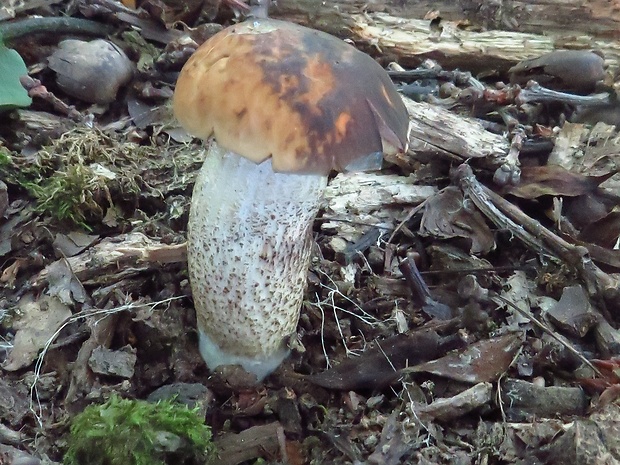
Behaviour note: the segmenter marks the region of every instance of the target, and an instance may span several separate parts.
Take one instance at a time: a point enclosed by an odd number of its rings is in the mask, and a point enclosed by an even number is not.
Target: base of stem
[[[241,365],[247,372],[255,374],[259,382],[276,369],[289,354],[291,352],[285,347],[276,351],[263,358],[255,357],[247,357],[228,353],[224,351],[206,334],[201,330],[199,330],[199,350],[202,357],[210,369],[223,365]]]

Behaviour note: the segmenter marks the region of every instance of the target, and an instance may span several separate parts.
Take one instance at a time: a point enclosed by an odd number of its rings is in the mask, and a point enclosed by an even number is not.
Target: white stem
[[[261,379],[275,369],[287,355],[286,339],[295,332],[305,290],[312,243],[311,229],[326,182],[326,176],[273,173],[270,159],[258,165],[232,152],[226,151],[213,141],[194,187],[188,229],[188,266],[199,329],[201,354],[211,369],[223,364],[239,364]]]

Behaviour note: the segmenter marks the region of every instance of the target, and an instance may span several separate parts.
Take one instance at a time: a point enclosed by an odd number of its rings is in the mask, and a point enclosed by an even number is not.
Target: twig
[[[39,80],[32,78],[28,75],[20,76],[20,84],[27,90],[28,94],[31,98],[39,98],[49,103],[58,111],[69,117],[73,120],[79,122],[87,122],[87,117],[80,112],[57,97],[44,86]]]
[[[526,87],[519,92],[515,101],[518,105],[522,105],[526,103],[539,102],[558,102],[571,105],[588,106],[598,106],[611,103],[609,93],[603,93],[584,96],[555,91],[541,86],[536,81],[531,81],[527,83]]]
[[[561,338],[552,330],[530,313],[525,311],[506,298],[490,290],[490,298],[498,300],[520,314],[559,343],[576,356],[586,365],[594,371],[598,375],[602,378],[603,374],[587,359],[567,341]]]
[[[487,190],[476,179],[470,166],[465,164],[459,166],[455,172],[455,178],[467,198],[471,200],[478,209],[493,223],[501,230],[506,230],[522,241],[536,252],[540,254],[551,255],[551,251],[537,238],[533,236],[521,226],[503,214],[491,200]]]
[[[608,300],[618,299],[618,281],[595,265],[590,258],[588,251],[585,247],[571,244],[551,231],[491,190],[477,181],[469,165],[462,164],[455,171],[455,178],[464,193],[488,219],[500,228],[507,230],[530,247],[537,253],[541,253],[558,258],[577,269],[586,285],[589,295],[601,297]]]
[[[502,164],[494,173],[493,179],[496,184],[502,186],[510,184],[515,185],[519,183],[521,174],[519,157],[523,144],[527,137],[525,129],[521,126],[518,126],[510,132],[512,133],[510,149]]]
[[[43,33],[55,35],[62,34],[79,34],[104,37],[112,33],[115,29],[107,25],[93,21],[70,17],[42,17],[38,18],[29,18],[10,22],[0,23],[0,35],[6,42],[17,38],[30,35]]]
[[[386,244],[391,244],[394,239],[396,234],[404,227],[406,223],[410,221],[418,212],[424,208],[426,204],[426,199],[418,205],[412,208],[405,218],[399,223],[390,236]]]
[[[457,85],[467,85],[475,88],[484,89],[484,85],[478,80],[472,76],[471,72],[454,70],[456,71],[449,71],[443,70],[437,63],[433,68],[421,68],[410,70],[388,70],[388,75],[395,80],[411,81],[435,79],[453,82]]]
[[[405,257],[399,264],[399,269],[402,272],[414,298],[425,313],[432,317],[444,320],[449,320],[452,316],[452,311],[450,307],[435,300],[432,296],[430,290],[420,273],[414,260],[410,257]]]

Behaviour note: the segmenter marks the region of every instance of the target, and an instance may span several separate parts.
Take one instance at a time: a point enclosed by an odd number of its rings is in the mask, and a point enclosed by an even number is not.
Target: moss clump
[[[168,463],[183,465],[212,464],[216,458],[215,448],[212,442],[210,429],[199,418],[196,411],[172,401],[162,401],[155,403],[137,400],[128,400],[113,396],[109,401],[102,405],[89,406],[72,420],[68,442],[69,447],[64,458],[64,465],[164,465]]]
[[[181,146],[160,141],[156,138],[149,144],[141,145],[128,141],[120,141],[117,134],[111,136],[97,129],[79,127],[67,132],[33,154],[25,155],[10,152],[0,147],[0,177],[6,184],[16,186],[26,191],[35,201],[34,210],[57,221],[75,224],[87,230],[96,229],[102,225],[116,227],[116,221],[129,221],[133,218],[149,221],[158,214],[164,215],[162,202],[171,194],[180,198],[183,192],[187,192],[204,158],[202,151],[199,157],[191,146]],[[168,216],[172,218],[180,216],[188,207],[188,200],[184,198]]]

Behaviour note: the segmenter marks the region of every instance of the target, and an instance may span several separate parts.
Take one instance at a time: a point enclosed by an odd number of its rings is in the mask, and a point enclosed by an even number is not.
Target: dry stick
[[[507,230],[537,252],[548,255],[552,255],[551,250],[547,248],[542,241],[532,235],[521,226],[503,214],[490,199],[487,191],[482,184],[477,181],[470,166],[462,163],[455,172],[455,178],[464,193],[484,215],[500,229]]]
[[[443,320],[449,320],[452,316],[452,311],[450,307],[433,299],[430,290],[421,275],[414,260],[408,256],[399,262],[399,268],[409,286],[416,305],[420,306],[425,313],[435,318]]]
[[[455,172],[455,178],[463,191],[482,213],[499,228],[506,229],[537,252],[557,257],[578,270],[586,286],[589,295],[607,298],[613,298],[617,297],[618,282],[594,264],[588,254],[588,250],[584,247],[571,244],[525,214],[519,209],[485,186],[479,183],[475,177],[469,165],[460,165]]]
[[[609,93],[602,93],[584,96],[555,91],[544,87],[534,81],[530,81],[525,88],[518,92],[515,101],[520,105],[527,103],[552,102],[559,102],[572,105],[589,106],[599,106],[611,103],[611,97]]]
[[[32,78],[28,75],[20,76],[20,84],[27,90],[28,94],[31,98],[40,98],[52,105],[54,109],[66,115],[75,121],[82,122],[86,122],[87,116],[81,113],[72,106],[67,104],[52,93],[37,79]]]
[[[512,135],[510,149],[507,155],[506,155],[504,163],[495,171],[493,178],[494,182],[499,185],[518,184],[520,179],[521,174],[519,156],[526,137],[525,129],[520,126],[511,131]]]
[[[398,232],[402,229],[404,225],[412,219],[414,215],[424,208],[427,200],[425,200],[416,206],[411,209],[406,218],[401,221],[394,230],[388,239],[387,244],[391,244],[395,237]]]
[[[115,31],[111,26],[88,20],[70,17],[41,17],[39,18],[29,18],[10,22],[0,23],[0,35],[6,42],[20,37],[43,33],[56,35],[61,34],[77,34],[97,36],[103,37]]]
[[[507,201],[477,181],[469,165],[461,165],[456,171],[456,178],[463,191],[482,212],[495,224],[499,227],[508,229],[517,237],[525,243],[535,249],[537,253],[556,254],[565,261],[579,269],[586,283],[594,279],[594,289],[600,290],[597,285],[597,275],[593,275],[592,267],[596,268],[599,274],[604,273],[593,264],[587,256],[587,251],[577,250],[586,248],[573,246],[544,227],[540,223],[526,215]],[[524,311],[507,299],[495,293],[492,297],[507,305],[525,317],[565,347],[600,376],[600,371],[595,367],[576,349],[566,341],[559,337],[549,328],[529,313]],[[507,214],[513,218],[507,218]],[[606,274],[607,278],[612,279]]]
[[[414,259],[408,256],[399,262],[399,269],[403,274],[417,305],[421,306],[430,300],[433,300],[430,290],[422,277]]]
[[[602,377],[602,373],[587,359],[567,341],[558,336],[554,331],[539,320],[530,313],[523,310],[509,300],[493,292],[490,296],[491,299],[496,299],[505,304],[526,318],[543,331],[567,349],[581,360],[585,364],[589,367],[598,375]]]

